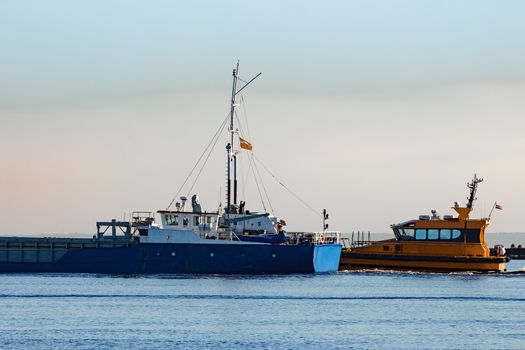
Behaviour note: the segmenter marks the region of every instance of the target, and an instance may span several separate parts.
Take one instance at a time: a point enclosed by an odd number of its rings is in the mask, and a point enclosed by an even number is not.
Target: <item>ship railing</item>
[[[341,244],[341,233],[337,231],[325,231],[323,232],[287,232],[289,242],[293,244],[303,243],[320,244]]]
[[[137,230],[133,225],[133,224],[127,221],[118,221],[115,219],[111,219],[113,220],[107,222],[101,221],[96,222],[97,234],[93,238],[98,240],[109,239],[113,239],[113,240],[121,238],[131,239],[131,238],[135,233],[133,229]],[[108,231],[109,231],[111,235],[107,235]]]
[[[135,211],[131,213],[130,223],[132,230],[131,235],[134,237],[139,237],[139,236],[147,234],[148,228],[155,223],[155,217],[153,212],[147,211]]]
[[[154,221],[154,215],[152,212],[144,211],[136,211],[131,213],[131,220],[132,226],[147,226],[151,225]]]
[[[375,242],[371,240],[371,234],[370,232],[366,232],[356,231],[358,232],[353,232],[350,234],[345,234],[346,237],[341,238],[341,243],[343,247],[343,249],[346,248],[352,248],[364,246],[367,246]]]
[[[316,234],[317,242],[315,243],[322,244],[340,244],[341,240],[341,232],[335,231],[325,231],[321,232],[317,232]]]
[[[352,231],[350,240],[347,238],[345,243],[348,243],[350,248],[356,247],[367,246],[373,243],[371,239],[371,235],[370,231],[366,232],[362,231],[358,231],[356,232]]]

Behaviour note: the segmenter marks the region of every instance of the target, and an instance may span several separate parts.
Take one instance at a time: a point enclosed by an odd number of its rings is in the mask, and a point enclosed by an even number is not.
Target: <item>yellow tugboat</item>
[[[343,249],[340,262],[339,270],[384,269],[445,272],[462,271],[493,272],[504,272],[506,264],[510,259],[506,256],[504,246],[496,245],[492,254],[485,241],[485,230],[489,223],[491,218],[472,219],[468,218],[472,211],[478,184],[484,180],[474,175],[473,180],[466,185],[470,191],[467,204],[464,208],[456,201],[453,208],[458,216],[448,215],[442,217],[433,209],[431,215],[421,215],[418,220],[412,220],[391,226],[396,238],[374,242],[353,242],[350,246]],[[494,208],[501,209],[500,205],[494,204]]]

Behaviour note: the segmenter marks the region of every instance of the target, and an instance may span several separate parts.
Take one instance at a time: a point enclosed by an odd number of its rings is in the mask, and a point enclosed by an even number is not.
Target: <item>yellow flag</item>
[[[239,136],[240,142],[240,147],[243,149],[247,150],[252,151],[253,148],[250,142],[247,141],[240,137]]]

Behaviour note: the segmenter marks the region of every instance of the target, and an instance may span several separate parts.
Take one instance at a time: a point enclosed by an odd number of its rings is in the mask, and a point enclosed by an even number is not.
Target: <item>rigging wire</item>
[[[256,171],[252,171],[256,185],[259,195],[264,211],[267,212],[267,211],[262,194],[260,188],[255,172]],[[255,163],[252,158],[253,157],[248,157],[250,162],[251,163]]]
[[[256,162],[253,162],[254,166],[254,168],[261,182],[261,185],[263,189],[264,193],[269,205],[272,212],[272,213],[274,212],[273,207],[270,200],[265,186],[261,176],[258,168]],[[254,158],[255,160],[255,157],[252,151],[252,155]]]
[[[260,181],[266,198],[272,212],[274,211],[261,175],[256,162],[253,160],[256,160],[268,173],[275,180],[293,196],[305,206],[317,215],[322,217],[322,214],[316,210],[305,201],[296,194],[283,183],[263,164],[261,160],[256,157],[252,150],[251,157],[249,156],[250,163],[250,168],[253,168],[254,178],[256,183],[263,207],[265,207],[263,198],[259,186],[259,181]],[[248,133],[249,133],[249,126],[247,120],[247,115],[244,101],[244,97],[241,93],[241,100]],[[240,133],[239,134],[244,136],[245,134],[241,124],[240,119],[236,111],[235,112],[235,117],[237,121]],[[243,189],[243,194],[246,187],[246,180]],[[247,136],[251,139],[250,135]]]
[[[191,186],[189,190],[188,189],[188,193],[187,197],[189,197],[195,185],[201,174],[217,143],[219,139],[220,133],[215,138],[215,140],[212,146],[209,150],[208,154],[203,163]],[[223,122],[222,127],[221,129],[225,127],[226,118]]]
[[[221,124],[208,144],[205,148],[201,155],[191,170],[173,198],[168,206],[166,210],[170,210],[169,209],[173,204],[184,187],[196,168],[200,162],[215,138],[219,136],[218,135],[223,128],[230,114],[229,112]]]
[[[235,111],[234,115],[237,122],[238,128],[238,134],[239,138],[241,134],[243,136],[245,137],[246,133],[244,131],[242,127],[242,124],[238,115],[236,111]]]
[[[243,165],[241,152],[238,152],[236,155],[238,161],[237,162],[237,171],[239,180],[241,185],[244,177],[244,167]],[[244,194],[243,192],[242,198],[244,198]],[[241,198],[240,195],[239,193],[239,198]]]
[[[269,196],[263,181],[256,163],[252,161],[251,160],[249,156],[248,156],[250,160],[250,168],[251,168],[254,174],[254,178],[256,182],[263,207],[266,212],[266,207],[259,186],[259,181],[269,206],[271,210],[271,212],[275,212],[274,211],[273,207],[269,198]],[[238,115],[236,111],[235,113],[235,118],[236,118],[239,129],[239,134],[244,136],[245,135],[244,131],[242,127],[242,124]],[[253,155],[253,151],[251,151],[252,156]],[[245,185],[244,187],[243,191],[245,189]],[[256,170],[254,172],[253,169],[254,169]]]
[[[243,198],[246,198],[245,193],[246,187],[252,166],[251,162],[250,161],[250,165],[246,173],[246,177],[241,171],[241,175],[243,180]],[[240,119],[236,111],[235,112],[235,118],[237,122],[238,128],[238,135],[240,138],[240,135],[245,136],[245,135],[244,131],[242,127],[242,122],[241,124]],[[246,158],[249,158],[248,154]],[[239,166],[241,163],[243,162],[239,162]]]
[[[252,163],[250,162],[248,169],[246,173],[246,177],[243,178],[243,198],[246,198],[246,189],[250,173],[251,170],[252,172]],[[249,156],[246,157],[249,159]]]
[[[309,209],[317,215],[321,217],[322,217],[322,214],[313,208],[305,201],[292,191],[285,185],[262,163],[260,159],[258,159],[253,153],[253,157],[270,175],[271,176],[284,188],[293,196]]]
[[[244,100],[244,96],[245,95],[241,94],[241,105],[243,109],[243,112],[246,125],[247,133],[247,135],[251,141],[251,136],[250,129],[249,127],[247,114]]]

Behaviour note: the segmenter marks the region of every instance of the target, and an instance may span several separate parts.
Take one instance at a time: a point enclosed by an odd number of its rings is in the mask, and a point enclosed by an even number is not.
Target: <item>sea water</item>
[[[269,276],[207,276],[185,275],[124,276],[56,274],[0,274],[0,349],[203,349],[244,349],[248,348],[275,349],[525,349],[525,275],[441,274],[358,271],[313,275]],[[518,270],[525,265],[525,261],[513,261],[508,266],[509,270]]]

